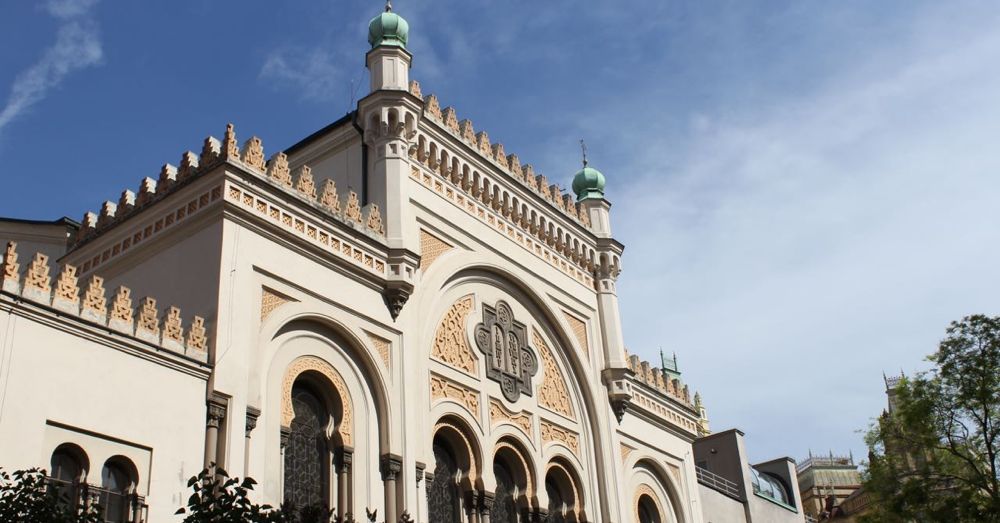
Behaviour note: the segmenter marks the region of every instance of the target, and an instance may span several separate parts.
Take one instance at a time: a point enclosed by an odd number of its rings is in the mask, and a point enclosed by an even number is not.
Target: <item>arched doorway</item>
[[[427,484],[428,512],[429,521],[445,523],[460,523],[469,519],[476,508],[474,501],[475,482],[480,466],[478,447],[473,446],[473,434],[466,423],[454,416],[448,415],[436,423],[432,443],[432,451],[434,459],[434,467],[433,474]]]

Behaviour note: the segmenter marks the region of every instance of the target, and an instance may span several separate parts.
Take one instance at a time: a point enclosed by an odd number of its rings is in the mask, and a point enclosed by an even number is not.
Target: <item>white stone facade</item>
[[[201,154],[184,153],[179,167],[164,166],[160,176],[85,218],[76,239],[52,269],[50,289],[39,289],[26,256],[10,247],[4,261],[0,326],[0,466],[48,466],[53,453],[65,443],[86,454],[85,482],[99,483],[101,466],[110,456],[128,456],[133,491],[144,498],[146,521],[169,521],[185,500],[186,479],[211,462],[259,481],[258,500],[278,506],[300,479],[288,464],[303,453],[325,460],[322,469],[301,468],[312,481],[302,495],[361,520],[366,508],[379,509],[379,520],[432,522],[428,488],[455,503],[459,520],[486,523],[509,494],[526,522],[556,511],[568,521],[637,522],[639,507],[654,507],[659,522],[703,522],[691,444],[707,427],[686,386],[625,352],[615,289],[623,247],[612,238],[609,203],[602,200],[578,203],[481,133],[408,80],[410,54],[400,47],[377,47],[368,54],[373,89],[354,113],[267,160],[260,139],[250,138],[240,148],[231,125],[221,140],[206,138]],[[304,445],[306,408],[318,421],[325,447],[315,455]],[[68,269],[80,283],[64,290],[61,308],[55,280]],[[106,309],[96,311],[90,287],[98,275]],[[192,325],[206,325],[205,337],[192,337]],[[442,480],[442,458],[455,467]]]

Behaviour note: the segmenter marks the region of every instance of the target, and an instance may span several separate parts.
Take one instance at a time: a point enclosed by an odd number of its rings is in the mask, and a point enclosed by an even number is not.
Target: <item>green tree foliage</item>
[[[73,504],[64,491],[48,487],[45,480],[45,471],[40,469],[18,470],[9,474],[0,468],[0,521],[8,523],[96,523],[100,521],[96,506],[90,506],[86,511],[79,511],[73,508]]]
[[[998,462],[1000,426],[1000,317],[973,315],[952,323],[937,351],[928,358],[934,365],[932,370],[909,379],[904,378],[890,393],[890,409],[881,416],[868,433],[869,461],[863,484],[865,490],[872,498],[873,511],[862,521],[871,522],[1000,522],[1000,479]]]

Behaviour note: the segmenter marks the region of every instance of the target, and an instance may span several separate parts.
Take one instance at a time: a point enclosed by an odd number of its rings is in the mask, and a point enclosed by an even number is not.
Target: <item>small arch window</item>
[[[661,523],[661,518],[655,502],[649,495],[642,495],[638,502],[637,510],[639,523]]]
[[[433,446],[433,452],[435,460],[434,478],[429,486],[427,494],[428,498],[429,512],[432,521],[444,523],[458,523],[462,520],[460,505],[461,501],[458,482],[459,470],[458,462],[448,444],[439,437],[436,437]]]
[[[103,520],[108,523],[115,523],[133,521],[133,497],[136,481],[134,465],[125,458],[118,456],[107,461],[102,468],[98,503],[100,507]]]
[[[55,492],[60,504],[71,507],[76,507],[79,502],[81,490],[80,486],[85,480],[87,473],[87,458],[82,449],[72,444],[65,444],[60,446],[53,452],[50,462],[49,487]]]
[[[760,473],[757,469],[751,468],[752,477],[751,478],[754,493],[774,500],[787,505],[790,504],[788,494],[784,487],[779,480],[764,473]]]

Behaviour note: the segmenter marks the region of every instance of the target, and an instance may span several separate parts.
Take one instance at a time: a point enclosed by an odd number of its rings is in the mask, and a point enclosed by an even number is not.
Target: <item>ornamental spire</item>
[[[580,139],[579,141],[581,146],[582,154],[582,159],[583,167],[588,167],[587,150],[586,145],[584,140]]]
[[[391,0],[386,0],[385,11],[386,12],[391,12],[392,10]]]

